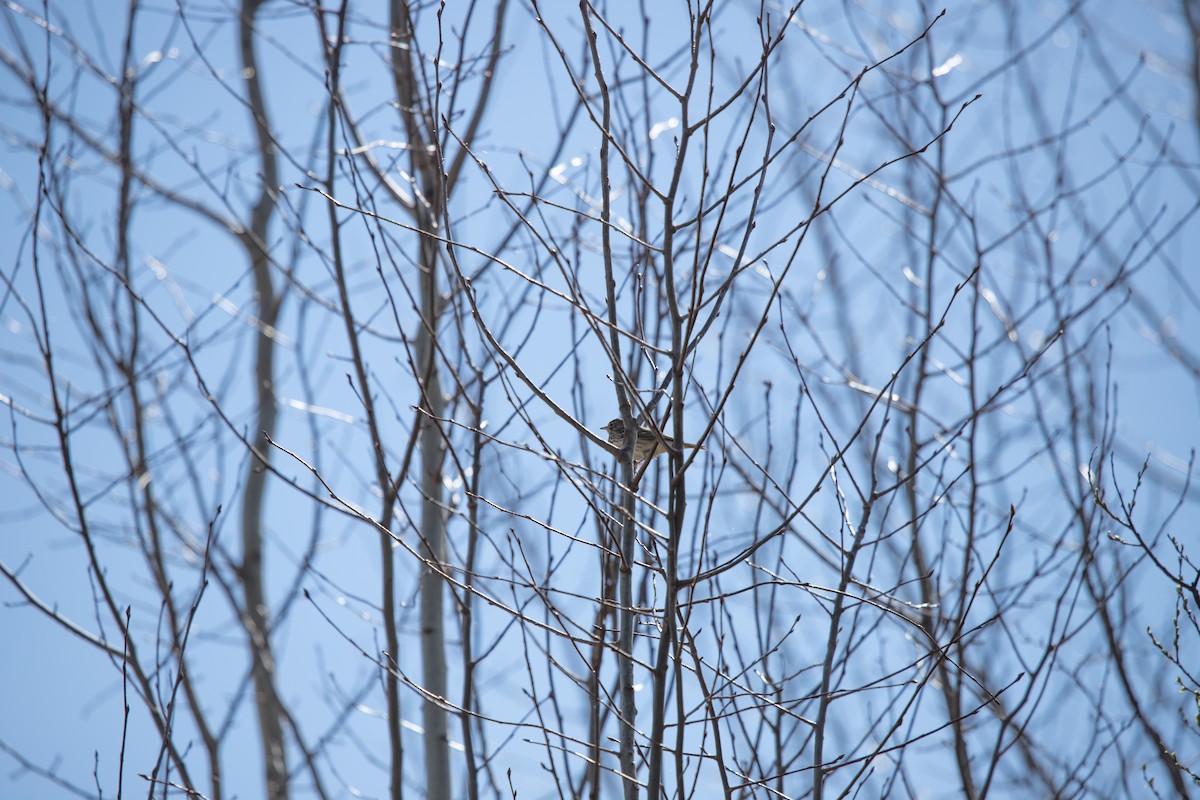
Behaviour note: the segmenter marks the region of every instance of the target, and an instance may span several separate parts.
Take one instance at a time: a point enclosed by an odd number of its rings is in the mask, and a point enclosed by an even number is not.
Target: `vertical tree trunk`
[[[449,755],[448,714],[441,702],[447,695],[444,619],[444,586],[441,573],[446,554],[442,475],[446,443],[436,421],[443,416],[446,403],[441,389],[435,344],[442,303],[438,288],[437,272],[440,255],[440,217],[446,203],[434,112],[425,106],[417,90],[419,55],[415,49],[414,27],[410,8],[406,0],[392,0],[390,7],[393,77],[397,101],[409,141],[413,172],[419,190],[412,209],[420,233],[420,322],[416,345],[423,416],[419,444],[422,467],[421,555],[426,562],[421,582],[419,615],[423,687],[430,697],[424,703],[426,797],[430,800],[450,800],[451,790]]]
[[[270,619],[264,584],[262,519],[270,451],[266,437],[274,432],[277,412],[273,386],[275,345],[269,333],[275,326],[279,306],[273,284],[268,250],[268,230],[275,206],[277,179],[276,155],[254,48],[254,23],[262,0],[243,0],[239,32],[241,57],[249,108],[254,118],[262,183],[251,217],[250,229],[241,238],[251,258],[259,325],[256,337],[254,386],[257,410],[253,438],[255,454],[250,459],[241,518],[243,558],[241,572],[244,593],[243,622],[249,641],[255,702],[260,728],[268,800],[284,800],[289,796],[288,773],[280,707],[274,684],[274,660],[270,640]]]

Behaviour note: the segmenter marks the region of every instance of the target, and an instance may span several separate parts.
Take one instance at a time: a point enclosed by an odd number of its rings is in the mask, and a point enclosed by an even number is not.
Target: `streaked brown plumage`
[[[668,447],[674,443],[674,438],[664,435],[661,440],[650,430],[646,428],[639,428],[637,441],[634,450],[634,461],[639,462],[668,452]],[[603,429],[608,435],[608,442],[620,450],[625,446],[625,427],[623,421],[619,418],[611,420]],[[684,443],[683,447],[702,450],[707,449],[701,445],[689,443]]]

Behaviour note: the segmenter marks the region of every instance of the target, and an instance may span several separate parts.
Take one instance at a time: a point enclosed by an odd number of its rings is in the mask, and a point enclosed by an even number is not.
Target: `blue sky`
[[[1042,3],[1007,29],[1008,5],[953,4],[925,42],[866,78],[837,147],[844,104],[814,123],[804,145],[772,171],[747,253],[756,254],[801,220],[823,157],[838,149],[827,192],[851,188],[863,174],[936,136],[931,86],[952,114],[979,92],[939,148],[885,169],[828,214],[788,266],[794,238],[753,264],[693,362],[687,429],[700,429],[747,336],[741,324],[763,313],[773,276],[789,275],[733,394],[692,484],[691,520],[708,511],[704,492],[720,486],[710,544],[727,557],[772,518],[718,456],[781,468],[790,494],[826,479],[834,436],[850,435],[869,401],[863,387],[884,387],[921,332],[906,308],[930,284],[939,309],[984,252],[979,320],[992,337],[1011,322],[1013,343],[979,371],[980,391],[1014,382],[984,432],[996,480],[988,525],[1019,503],[1024,551],[1002,565],[1018,582],[1070,518],[1056,492],[1056,465],[1077,476],[1092,454],[1072,452],[1064,423],[1050,448],[1038,449],[1033,397],[1020,386],[1018,353],[1032,353],[1056,331],[1040,276],[1046,263],[1072,278],[1061,302],[1084,308],[1123,263],[1139,299],[1113,293],[1066,334],[1074,355],[1046,359],[1050,388],[1073,362],[1101,377],[1111,341],[1111,387],[1070,379],[1102,421],[1106,397],[1118,399],[1117,474],[1128,484],[1144,453],[1152,456],[1146,524],[1153,528],[1169,512],[1199,434],[1195,376],[1166,356],[1160,339],[1200,342],[1194,280],[1197,139],[1184,33],[1173,5],[1130,2],[1082,5],[1083,16],[1058,26],[1063,4]],[[229,412],[230,428],[213,421],[190,366],[162,330],[143,354],[177,423],[198,434],[196,451],[175,450],[166,425],[157,426],[155,482],[169,492],[182,529],[201,542],[216,504],[218,537],[234,546],[245,453],[231,437],[253,423],[246,381],[254,291],[241,250],[227,231],[147,194],[136,215],[134,283],[173,335],[183,333],[200,352],[200,369]],[[361,407],[346,379],[348,348],[338,318],[304,297],[334,298],[322,247],[328,233],[304,156],[319,147],[324,73],[308,11],[272,3],[260,41],[270,109],[284,149],[281,201],[271,251],[307,291],[289,298],[280,324],[280,443],[314,463],[344,500],[379,513]],[[187,5],[190,29],[176,25],[174,6],[146,7],[133,50],[141,73],[138,154],[162,180],[233,219],[243,212],[256,187],[250,129],[238,93],[234,29],[224,10]],[[564,139],[559,126],[574,99],[560,60],[526,9],[512,11],[496,94],[473,150],[508,191],[523,192],[548,177],[541,212],[594,310],[604,302],[598,226],[572,223],[598,206],[598,135],[585,123]],[[82,787],[95,768],[107,795],[114,795],[121,726],[120,675],[114,664],[23,603],[11,583],[0,583],[0,619],[19,656],[0,659],[5,713],[0,739]],[[10,294],[1,308],[2,393],[15,421],[0,455],[0,560],[65,617],[95,630],[94,590],[80,539],[60,520],[65,490],[47,415],[47,387],[24,313]],[[387,774],[364,753],[382,756],[384,731],[375,671],[306,600],[294,602],[277,637],[284,693],[314,740],[345,705],[355,708],[355,722],[328,746],[344,791],[383,796]],[[342,632],[368,650],[379,648],[377,541],[369,528],[275,483],[268,508],[270,589],[276,602],[298,579]],[[72,277],[46,286],[60,371],[96,413],[73,434],[105,563],[148,649],[160,614],[123,503],[117,440],[102,426],[104,378],[90,368],[90,333],[72,311],[80,288]],[[808,3],[772,67],[772,117],[779,142],[840,91],[860,67],[917,36],[937,10]],[[575,309],[492,265],[480,281],[480,310],[550,395],[595,430],[615,414],[609,364]],[[488,431],[506,444],[489,455],[489,499],[581,538],[594,524],[583,498],[512,410],[518,404],[565,461],[608,463],[516,380],[498,380],[488,393]],[[378,231],[345,213],[355,310],[381,334],[367,337],[393,461],[400,461],[414,395],[401,334],[412,336],[411,317],[396,332],[377,279]],[[0,229],[6,274],[22,298],[35,297],[28,218],[38,171],[27,142],[41,135],[25,89],[7,68],[0,73],[0,93],[9,109],[0,148]],[[385,70],[379,21],[362,8],[346,60],[347,100],[401,181],[406,164]],[[566,594],[597,591],[590,547],[496,513],[481,573],[501,574],[520,541],[536,568]],[[194,626],[198,678],[214,711],[234,699],[245,674],[243,648],[219,585],[208,585]],[[114,172],[63,135],[56,158],[74,160],[67,202],[96,253],[112,254]],[[956,420],[964,407],[962,353],[975,317],[959,302],[937,342],[925,408],[940,422]],[[113,136],[111,88],[82,69],[60,37],[54,47],[52,94],[106,142]],[[515,221],[470,163],[453,201],[454,237],[485,250],[500,243]],[[621,125],[659,181],[668,177],[679,127],[667,95],[651,89],[649,109],[630,102]],[[56,7],[55,19],[108,74],[116,71],[123,20],[100,3]],[[732,5],[716,21],[715,93],[730,93],[757,47],[753,11]],[[484,675],[489,712],[508,721],[528,721],[522,653],[515,635],[498,648]],[[242,797],[258,797],[253,713],[243,698],[225,740],[227,782]],[[976,229],[948,210],[930,269],[922,224],[936,154]],[[654,14],[648,60],[677,80],[683,19],[674,8]],[[497,738],[519,731],[502,753],[531,797],[543,793],[535,735],[501,726]],[[540,244],[522,231],[504,259],[560,292],[570,287]],[[783,560],[822,546],[816,530],[835,530],[842,511],[826,483],[810,524],[776,554]],[[157,739],[137,709],[129,726],[127,790],[143,789],[130,772],[148,770]],[[737,201],[705,273],[714,282],[729,274],[749,193]],[[0,785],[26,798],[62,794],[10,760],[0,772]],[[0,48],[44,46],[30,15],[10,8]],[[794,618],[819,619],[820,602],[797,595],[779,600],[780,637]],[[639,269],[623,261],[619,318],[634,327]],[[712,128],[712,164],[728,165],[741,117]],[[193,553],[179,545],[177,597],[199,593]],[[1156,584],[1136,609],[1159,626],[1170,609],[1170,594]],[[547,9],[550,28],[579,48],[574,9]],[[888,421],[879,466],[902,457],[901,421]],[[680,207],[695,205],[704,175],[692,159],[680,189]],[[414,750],[420,747],[418,700],[408,693],[402,712]],[[1014,38],[1030,44],[1030,57],[1017,68],[1000,68]],[[629,210],[631,183],[619,176],[612,192],[617,215]],[[610,12],[641,40],[632,4],[616,3]],[[461,510],[463,474],[447,470],[448,501]],[[1182,531],[1195,526],[1196,500],[1189,495],[1174,523]],[[908,633],[882,626],[878,660]],[[315,568],[296,575],[311,535],[317,535]],[[280,455],[281,471],[308,486],[308,471]],[[402,593],[405,632],[415,629],[412,588]],[[862,577],[887,582],[895,565],[882,560]],[[1012,233],[1025,204],[1040,209],[1036,221]],[[1051,387],[1043,399],[1054,418],[1067,404]],[[610,46],[611,75],[635,73]],[[488,260],[464,250],[464,271],[483,270]],[[944,454],[947,475],[960,463],[959,441]],[[766,127],[754,126],[746,152],[764,146]],[[1042,607],[1033,602],[1024,632],[1038,631]],[[184,496],[191,467],[200,473],[198,497]],[[401,668],[417,676],[415,647],[401,655]],[[64,244],[61,234],[46,234],[43,258]],[[422,31],[430,65],[435,32],[428,18]],[[658,466],[653,491],[665,500],[665,466]],[[934,796],[953,796],[953,784],[930,780]],[[644,385],[665,362],[646,356]],[[416,581],[413,561],[400,557],[403,580]],[[1064,182],[1088,190],[1054,201]],[[29,483],[46,490],[51,510],[42,509]],[[996,681],[1021,669],[1000,659]],[[1043,142],[1040,125],[1071,135]],[[396,232],[399,266],[412,255]],[[595,380],[582,394],[574,385],[581,372]],[[893,387],[903,401],[911,373]],[[787,659],[812,656],[799,644]]]

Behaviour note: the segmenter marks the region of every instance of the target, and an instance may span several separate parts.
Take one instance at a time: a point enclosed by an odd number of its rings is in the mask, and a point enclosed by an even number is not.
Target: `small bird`
[[[674,444],[674,438],[664,435],[661,441],[651,430],[639,427],[637,441],[634,448],[634,462],[640,462],[668,452],[668,447]],[[611,420],[602,430],[608,434],[608,442],[618,449],[623,449],[625,442],[625,427],[621,418]],[[706,450],[704,446],[698,444],[684,443],[682,447],[702,450]]]

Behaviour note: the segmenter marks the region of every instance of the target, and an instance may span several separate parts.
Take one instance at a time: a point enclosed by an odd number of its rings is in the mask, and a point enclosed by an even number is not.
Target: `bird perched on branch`
[[[638,429],[637,441],[634,447],[634,462],[640,462],[668,452],[668,448],[674,444],[674,438],[665,435],[660,438],[651,430],[643,427]],[[603,429],[607,434],[609,443],[618,449],[623,449],[625,445],[625,426],[621,418],[611,420]],[[705,450],[704,446],[691,443],[683,443],[683,447],[692,449]]]

